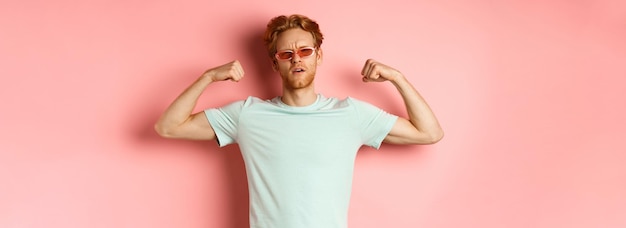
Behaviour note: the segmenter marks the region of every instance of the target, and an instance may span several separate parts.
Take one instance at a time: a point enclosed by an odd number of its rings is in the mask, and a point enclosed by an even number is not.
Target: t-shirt
[[[238,142],[244,160],[249,185],[250,211],[250,227],[255,228],[346,228],[354,164],[357,151],[363,144],[378,149],[398,118],[368,103],[348,97],[342,100],[318,95],[317,100],[309,106],[297,107],[284,104],[279,96],[268,101],[253,97],[232,103],[220,108],[205,110],[205,114],[215,132],[220,147]]]

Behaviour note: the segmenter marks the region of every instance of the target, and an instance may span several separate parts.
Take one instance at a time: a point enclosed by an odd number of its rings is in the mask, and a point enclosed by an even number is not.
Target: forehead
[[[279,35],[277,39],[276,46],[277,50],[298,48],[304,46],[314,46],[314,39],[311,33],[299,28],[294,28],[296,29],[291,29],[283,32]]]

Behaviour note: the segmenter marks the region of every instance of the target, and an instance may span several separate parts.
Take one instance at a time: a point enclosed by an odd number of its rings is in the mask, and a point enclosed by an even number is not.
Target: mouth
[[[296,73],[302,73],[306,71],[302,68],[297,67],[291,70],[293,71],[291,72]]]

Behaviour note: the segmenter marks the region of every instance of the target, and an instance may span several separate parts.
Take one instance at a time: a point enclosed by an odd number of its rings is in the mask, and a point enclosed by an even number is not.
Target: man
[[[432,144],[443,138],[443,132],[435,116],[425,101],[399,71],[374,60],[367,60],[361,72],[363,82],[378,82],[389,81],[397,88],[406,105],[409,119],[397,117],[367,103],[351,98],[342,99],[328,98],[315,92],[314,81],[317,66],[322,62],[323,54],[321,47],[323,37],[316,22],[302,15],[276,16],[268,24],[264,37],[265,44],[275,70],[280,74],[282,81],[282,95],[267,101],[253,97],[218,108],[213,108],[192,114],[198,98],[210,83],[227,80],[238,81],[244,77],[244,71],[238,60],[207,70],[170,105],[155,125],[156,130],[162,137],[202,140],[216,140],[220,146],[238,142],[244,159],[249,183],[251,227],[284,228],[315,227],[324,228],[347,227],[347,216],[355,156],[362,144],[377,148],[384,142],[395,144]]]

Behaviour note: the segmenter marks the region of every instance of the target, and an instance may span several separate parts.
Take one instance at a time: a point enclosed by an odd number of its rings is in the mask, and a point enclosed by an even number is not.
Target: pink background
[[[160,139],[151,127],[165,107],[205,69],[236,59],[241,61],[248,76],[238,83],[227,82],[211,85],[196,110],[222,105],[251,95],[267,98],[277,95],[279,77],[272,72],[259,38],[269,18],[279,14],[303,13],[319,21],[326,38],[323,45],[326,60],[318,70],[317,90],[328,96],[351,96],[371,102],[393,113],[404,115],[403,102],[390,83],[360,83],[359,71],[366,58],[373,58],[401,70],[426,98],[438,116],[447,136],[439,143],[431,146],[384,146],[378,151],[364,147],[357,159],[349,221],[352,227],[423,227],[434,228],[473,227],[489,228],[564,227],[626,227],[626,29],[626,1],[541,1],[413,1],[387,0],[374,3],[329,0],[313,1],[157,1],[3,0],[0,4],[0,213],[0,227],[6,228],[213,227],[242,228],[247,226],[247,186],[241,156],[236,145],[220,149],[214,143]]]

